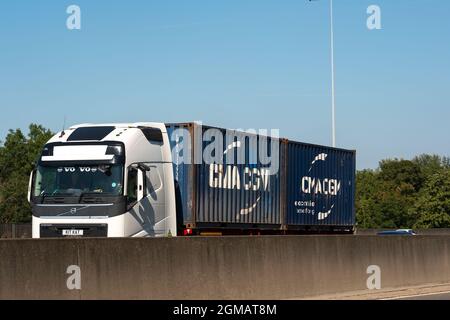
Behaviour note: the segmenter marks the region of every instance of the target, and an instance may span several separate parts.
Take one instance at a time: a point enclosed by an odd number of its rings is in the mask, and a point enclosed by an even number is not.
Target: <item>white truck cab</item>
[[[160,123],[134,123],[130,124],[86,124],[74,126],[55,135],[45,146],[30,179],[28,199],[32,207],[32,238],[67,236],[117,237],[136,237],[141,236],[164,237],[177,235],[175,191],[170,145],[165,124]]]

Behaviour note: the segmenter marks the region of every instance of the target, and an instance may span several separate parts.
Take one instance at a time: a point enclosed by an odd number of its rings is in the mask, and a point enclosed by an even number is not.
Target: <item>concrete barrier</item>
[[[446,282],[450,282],[450,236],[385,237],[375,236],[263,236],[259,237],[204,237],[157,239],[78,239],[0,240],[0,299],[286,299],[366,289],[367,266],[378,265],[381,269],[381,283],[383,288]],[[66,271],[69,265],[78,265],[81,271],[81,290],[69,290],[66,285],[67,277]]]
[[[29,224],[0,224],[0,239],[13,238],[31,238],[32,234],[32,227],[31,223],[27,223]]]

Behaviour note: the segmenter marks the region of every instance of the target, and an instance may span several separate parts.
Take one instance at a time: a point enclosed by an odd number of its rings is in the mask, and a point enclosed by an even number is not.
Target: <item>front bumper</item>
[[[90,219],[89,217],[71,218],[38,217],[33,216],[32,221],[32,238],[55,238],[64,237],[63,230],[83,230],[83,234],[82,237],[125,237],[124,226],[124,215],[114,217]]]

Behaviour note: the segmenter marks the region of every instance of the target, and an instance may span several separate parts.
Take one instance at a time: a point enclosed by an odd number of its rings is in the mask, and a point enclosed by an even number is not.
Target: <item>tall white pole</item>
[[[330,0],[330,22],[331,54],[331,84],[332,106],[332,146],[336,148],[336,136],[335,115],[335,93],[334,60],[334,42],[333,21],[333,0]]]

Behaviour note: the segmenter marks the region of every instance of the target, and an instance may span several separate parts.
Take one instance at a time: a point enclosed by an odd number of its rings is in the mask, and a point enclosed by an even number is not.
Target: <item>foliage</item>
[[[391,159],[381,161],[378,170],[364,170],[357,172],[356,185],[356,202],[357,220],[359,228],[419,228],[450,227],[450,158],[433,155],[420,155],[411,160]]]
[[[450,169],[438,171],[437,173],[431,175],[429,180],[421,192],[411,212],[417,217],[416,228],[450,228]]]
[[[26,137],[20,129],[10,130],[2,146],[0,146],[0,223],[11,223],[28,222],[31,218],[31,212],[30,207],[26,200],[28,186],[29,176],[43,146],[52,135],[50,131],[39,125],[31,124],[29,127],[29,132]]]

